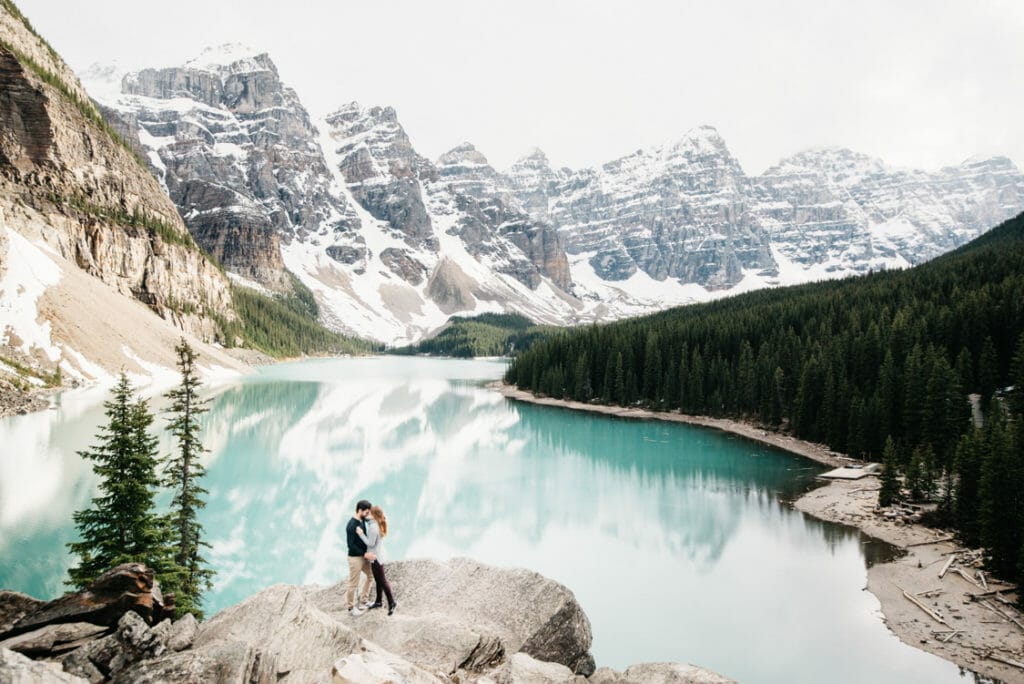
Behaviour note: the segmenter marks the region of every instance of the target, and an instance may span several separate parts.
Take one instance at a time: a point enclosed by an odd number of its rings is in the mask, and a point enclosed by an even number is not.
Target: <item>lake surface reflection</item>
[[[308,361],[271,367],[218,389],[205,423],[210,497],[202,518],[211,547],[207,555],[219,575],[206,603],[209,614],[276,582],[330,584],[346,573],[344,527],[357,499],[368,498],[386,508],[393,531],[388,539],[387,558],[470,556],[493,564],[530,567],[572,588],[592,621],[597,664],[621,668],[640,661],[690,661],[744,682],[962,682],[956,666],[900,643],[882,623],[876,598],[864,590],[867,563],[890,550],[849,529],[816,521],[783,504],[807,489],[821,468],[799,457],[714,431],[668,423],[631,421],[511,402],[481,385],[503,374],[503,362],[376,358]],[[74,452],[89,445],[102,418],[102,392],[64,394],[57,410],[0,421],[0,585],[43,597],[58,595],[70,561],[62,545],[74,537],[71,512],[86,505],[95,483],[89,467]]]

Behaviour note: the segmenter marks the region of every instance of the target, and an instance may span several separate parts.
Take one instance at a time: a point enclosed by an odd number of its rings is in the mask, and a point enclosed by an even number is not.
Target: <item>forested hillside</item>
[[[917,268],[750,294],[612,324],[568,331],[541,341],[512,362],[506,381],[540,394],[571,399],[750,419],[859,457],[880,459],[890,437],[889,460],[906,474],[911,496],[941,496],[944,522],[955,522],[969,543],[984,543],[1004,576],[1016,571],[1024,526],[1024,436],[1019,426],[1024,390],[1024,215],[1017,216],[960,249]],[[972,429],[970,394],[978,394],[986,420],[984,432]]]
[[[237,321],[218,320],[228,345],[239,343],[279,358],[323,354],[363,354],[382,351],[381,345],[368,341],[334,332],[324,327],[318,320],[319,308],[312,292],[288,271],[292,291],[288,294],[269,294],[245,287],[232,285],[232,300],[239,317]]]
[[[527,350],[538,340],[559,330],[553,326],[539,326],[525,316],[514,314],[485,313],[474,317],[452,317],[448,325],[435,336],[416,344],[394,350],[394,354],[423,354],[470,358],[478,356],[508,356]]]

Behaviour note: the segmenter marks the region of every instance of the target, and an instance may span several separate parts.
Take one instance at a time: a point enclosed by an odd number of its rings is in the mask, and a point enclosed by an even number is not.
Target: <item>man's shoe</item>
[[[349,612],[352,616],[356,617],[360,616],[364,614],[364,611],[357,607],[352,607]]]
[[[393,614],[396,608],[397,605],[398,604],[394,603],[390,605],[389,604],[388,613],[389,616]]]

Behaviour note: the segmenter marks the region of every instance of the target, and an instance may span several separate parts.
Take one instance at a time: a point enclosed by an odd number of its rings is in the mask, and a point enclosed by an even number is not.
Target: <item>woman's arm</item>
[[[369,525],[368,530],[364,538],[364,540],[368,548],[374,547],[378,542],[380,538],[378,525]]]

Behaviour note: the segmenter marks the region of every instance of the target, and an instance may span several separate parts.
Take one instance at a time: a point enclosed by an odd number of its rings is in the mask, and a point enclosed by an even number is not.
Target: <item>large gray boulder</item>
[[[565,666],[557,663],[539,661],[524,653],[516,653],[509,660],[477,680],[477,684],[584,684],[589,680],[581,675],[575,674]]]
[[[44,606],[46,602],[19,592],[3,590],[0,594],[0,634],[7,632],[14,624],[30,613],[35,611]]]
[[[447,561],[411,560],[386,564],[386,571],[398,604],[398,611],[389,618],[382,609],[354,619],[346,613],[345,582],[309,594],[313,602],[326,612],[350,623],[361,636],[403,656],[427,669],[451,674],[457,670],[481,671],[520,651],[542,661],[558,663],[579,674],[588,675],[595,669],[589,650],[592,642],[591,624],[570,589],[531,570],[492,567],[463,557]]]
[[[44,683],[71,684],[87,684],[87,680],[65,673],[57,663],[35,661],[17,652],[4,648],[0,648],[0,683],[7,684],[29,684]]]
[[[119,679],[128,682],[201,682],[212,681],[241,684],[251,682],[327,683],[331,681],[331,668],[339,657],[358,652],[365,648],[361,637],[340,621],[325,614],[309,599],[302,588],[286,585],[274,585],[236,605],[223,610],[198,628],[191,648],[139,663],[120,674]],[[187,632],[188,624],[168,632],[168,645],[173,648],[180,645],[174,635]]]
[[[7,648],[29,656],[37,656],[54,655],[73,650],[88,641],[108,631],[108,627],[82,622],[77,623],[59,623],[50,625],[0,641],[0,648]]]
[[[115,567],[104,573],[80,592],[66,594],[50,602],[33,604],[34,600],[29,597],[18,598],[7,593],[5,600],[10,605],[30,609],[0,634],[0,639],[6,639],[50,625],[64,623],[90,623],[113,628],[127,611],[132,611],[144,617],[147,621],[160,620],[166,609],[163,603],[163,597],[155,580],[153,570],[140,563],[127,563]]]
[[[734,681],[713,672],[695,666],[676,663],[643,663],[628,667],[623,673],[609,668],[600,668],[589,679],[590,684],[735,684]]]

